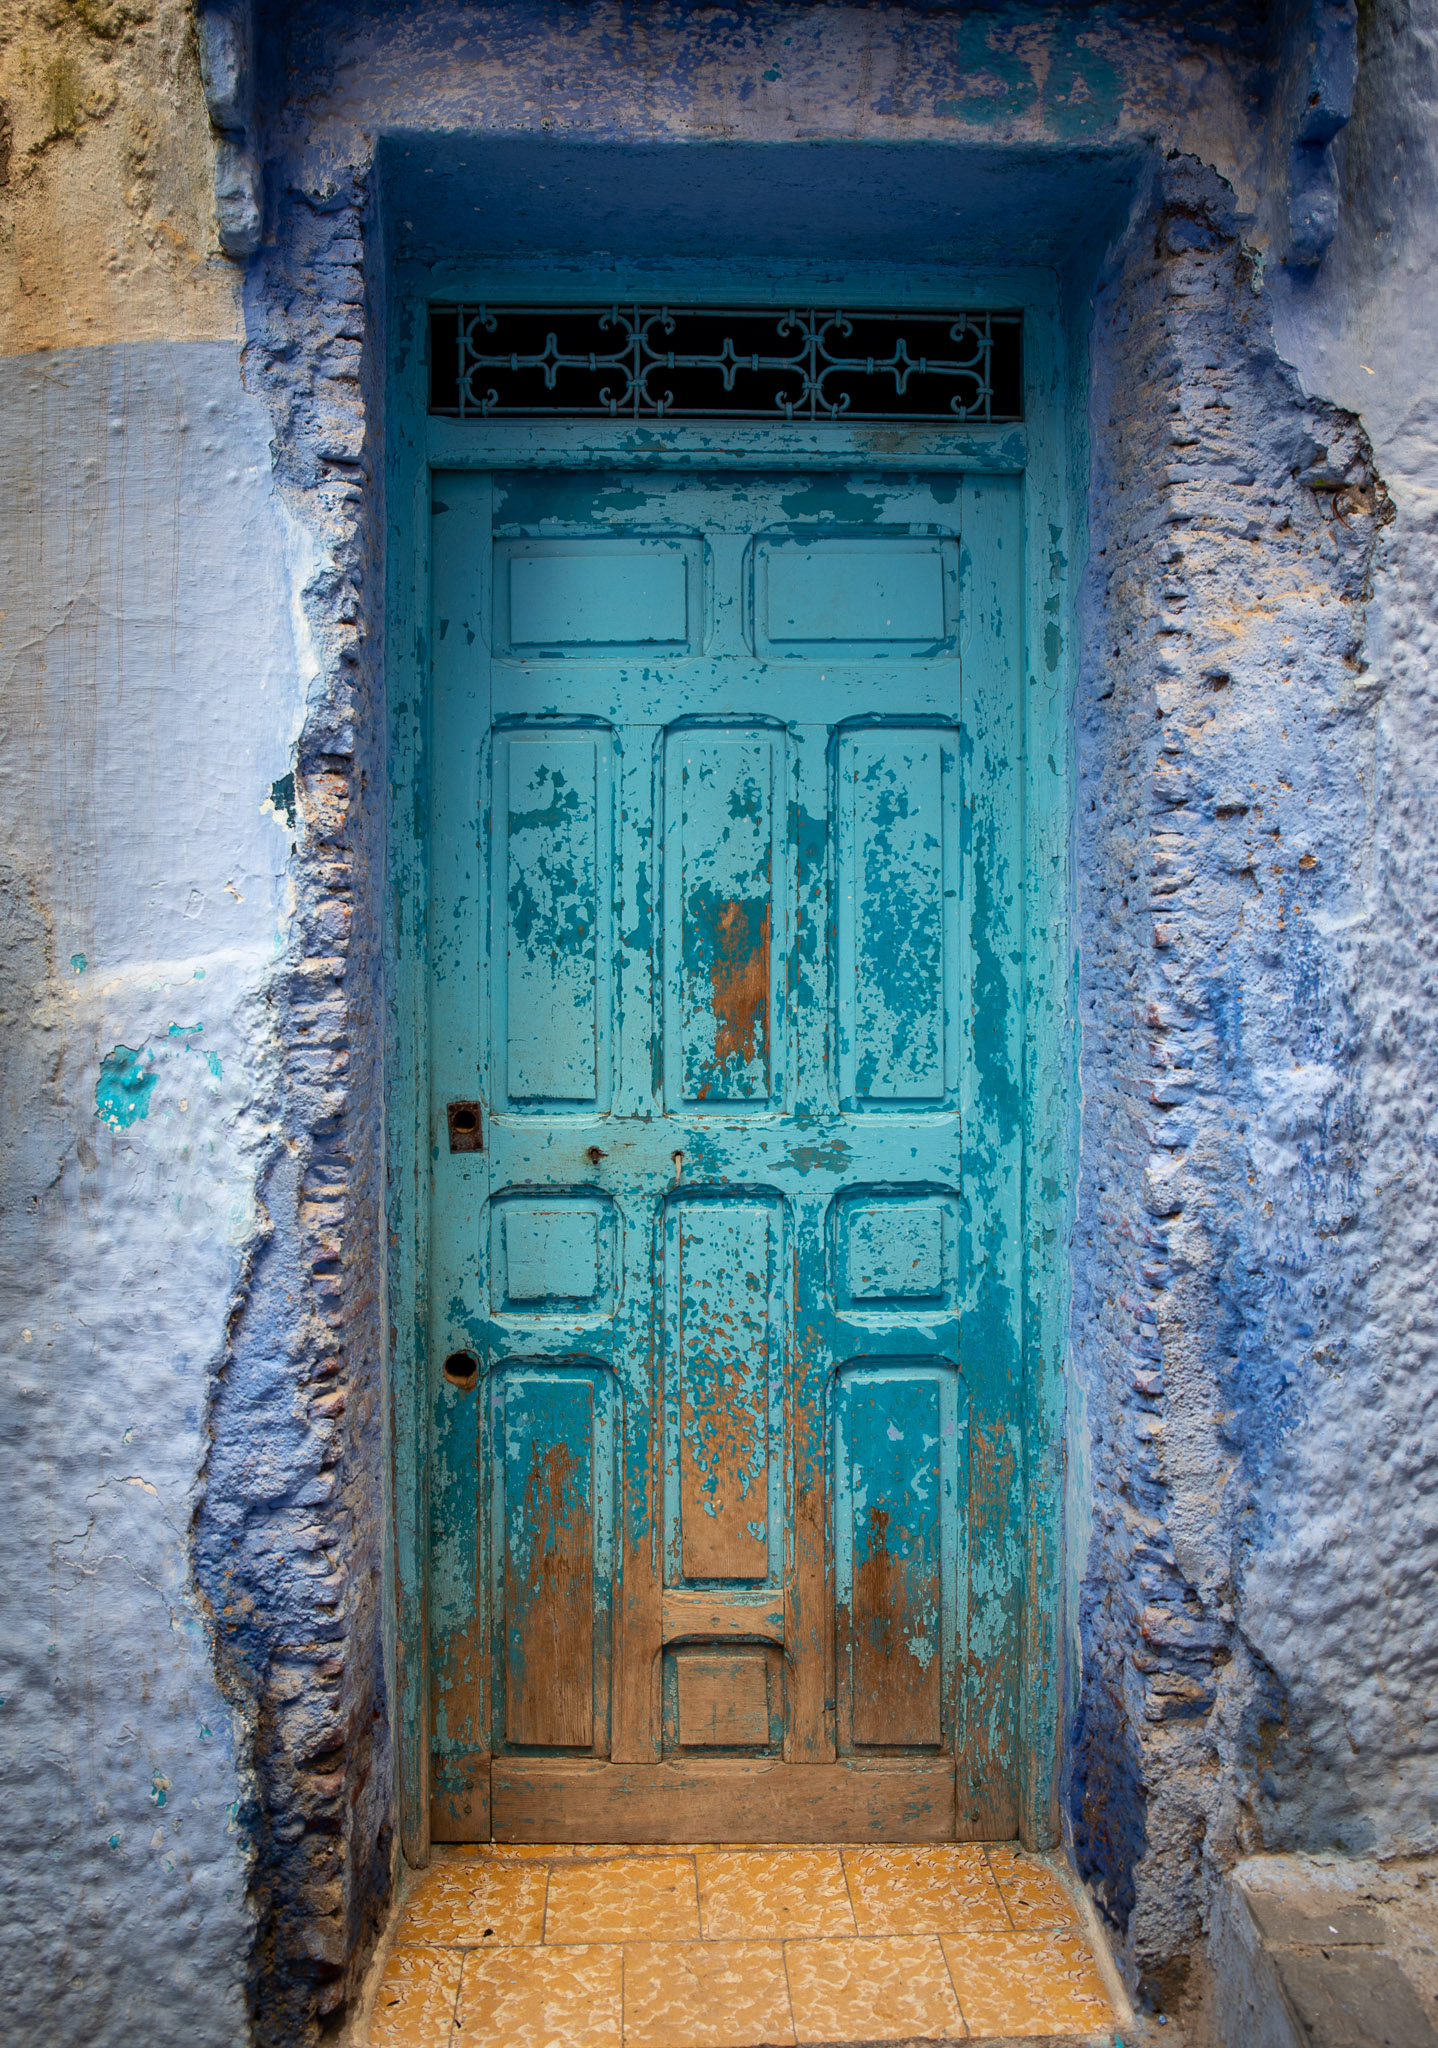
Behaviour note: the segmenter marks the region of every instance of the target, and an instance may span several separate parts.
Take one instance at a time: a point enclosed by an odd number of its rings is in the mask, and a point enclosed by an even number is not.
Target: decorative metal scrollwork
[[[430,412],[460,419],[592,417],[644,420],[715,418],[803,421],[1009,422],[1022,418],[1022,322],[1017,312],[898,313],[836,310],[619,306],[600,308],[435,305],[430,318]]]

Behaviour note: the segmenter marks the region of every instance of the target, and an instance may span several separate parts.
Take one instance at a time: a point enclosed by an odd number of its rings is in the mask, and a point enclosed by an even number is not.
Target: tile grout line
[[[839,1848],[840,1864],[856,1939],[859,1935],[857,1920],[857,1912],[854,1900],[848,1865],[848,1848]]]
[[[783,1965],[786,1995],[789,2011],[791,2032],[796,2048],[799,2041],[799,2031],[796,2012],[793,2001],[791,1983],[788,1964],[788,1951],[789,1943],[787,1939],[781,1939],[781,1960]]]
[[[990,1845],[986,1843],[982,1845],[986,1868],[999,1895],[1005,1915],[1009,1922],[1010,1930],[1016,1933],[1022,1932],[1013,1918],[1005,1890],[997,1872],[993,1866],[989,1851]]]
[[[451,2048],[455,2048],[458,2027],[460,2023],[461,1996],[466,1956],[462,1949],[457,1951],[460,1958],[460,1969],[456,1976],[453,2008],[450,2020],[449,2036]]]
[[[954,1979],[943,1936],[939,1935],[937,1939],[946,1974],[950,1983],[955,2003],[964,2031],[964,2040],[973,2039],[974,2035],[969,2025],[957,1984]]]

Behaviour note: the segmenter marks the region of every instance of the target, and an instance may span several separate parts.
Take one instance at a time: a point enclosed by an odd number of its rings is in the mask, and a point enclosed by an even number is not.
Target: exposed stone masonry
[[[1306,1742],[1286,1690],[1247,1630],[1246,1565],[1254,1539],[1270,1540],[1275,1465],[1325,1380],[1348,1369],[1374,1243],[1357,1212],[1361,1144],[1352,940],[1365,881],[1352,860],[1367,831],[1377,689],[1358,657],[1375,544],[1388,507],[1355,421],[1307,400],[1272,348],[1260,280],[1222,181],[1188,161],[1170,160],[1097,295],[1077,820],[1084,1132],[1076,1239],[1074,1340],[1090,1430],[1094,1521],[1081,1618],[1085,1673],[1070,1796],[1079,1859],[1159,2001],[1175,1998],[1202,1918],[1209,1870],[1265,1843],[1276,1760]]]
[[[313,667],[292,785],[294,915],[289,952],[272,982],[276,1113],[283,1129],[264,1187],[271,1230],[237,1311],[212,1413],[213,1448],[196,1551],[233,1683],[246,1696],[253,1725],[255,1894],[259,1923],[251,1993],[256,2042],[295,2043],[350,2000],[391,1881],[394,1791],[381,1633],[381,1551],[384,1490],[380,1317],[382,1283],[380,930],[384,715],[380,658],[363,565],[382,559],[374,528],[379,374],[361,344],[383,327],[366,301],[361,194],[276,194],[284,225],[248,277],[246,379],[274,416],[276,473],[311,557],[301,593]],[[244,1427],[229,1427],[230,1405],[245,1409]]]

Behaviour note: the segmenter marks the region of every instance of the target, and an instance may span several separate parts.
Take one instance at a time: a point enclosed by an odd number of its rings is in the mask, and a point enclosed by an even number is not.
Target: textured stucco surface
[[[1213,1869],[1254,1850],[1341,1850],[1399,1858],[1432,1852],[1438,1818],[1438,1753],[1432,1728],[1433,1402],[1433,910],[1435,383],[1432,351],[1434,18],[1381,7],[1365,17],[1355,119],[1339,145],[1343,200],[1335,243],[1319,272],[1250,271],[1242,226],[1191,184],[1164,179],[1166,235],[1130,243],[1097,299],[1089,584],[1079,722],[1078,856],[1084,1065],[1084,1157],[1076,1247],[1075,1356],[1089,1399],[1078,1448],[1095,1482],[1074,1808],[1082,1857],[1157,1984],[1176,1989],[1207,1909]],[[1144,423],[1119,377],[1143,375]]]
[[[191,8],[182,0],[4,0],[0,7],[0,352],[155,339],[238,338],[236,277],[215,246],[212,153],[200,87]]]
[[[0,772],[5,831],[0,1345],[7,1363],[4,1546],[6,1597],[0,1736],[7,1813],[0,1993],[8,2039],[227,2043],[240,2037],[251,1930],[251,1723],[243,1698],[217,1678],[206,1604],[193,1579],[190,1530],[205,1467],[212,1378],[225,1354],[227,1316],[264,1226],[257,1200],[262,1165],[275,1147],[274,1048],[263,995],[287,917],[288,833],[266,801],[289,762],[300,670],[289,596],[298,548],[273,499],[265,416],[242,391],[237,350],[227,343],[176,343],[82,350],[2,361],[5,616],[0,624],[5,736]]]
[[[10,1451],[2,1560],[12,1597],[0,1726],[10,1822],[0,2008],[47,2042],[300,2040],[347,1995],[392,1869],[393,1757],[380,1619],[384,1531],[379,1226],[384,264],[387,255],[627,247],[634,207],[543,200],[440,176],[446,134],[485,133],[522,143],[956,143],[989,168],[1045,148],[1107,149],[1135,188],[1111,250],[1069,244],[1080,382],[1075,451],[1090,526],[1076,704],[1075,945],[1082,1043],[1070,1429],[1068,1809],[1077,1851],[1133,1965],[1162,1999],[1177,1995],[1221,1866],[1263,1848],[1431,1849],[1438,1789],[1426,1697],[1437,1652],[1426,1434],[1433,1369],[1433,722],[1438,401],[1432,366],[1438,19],[1429,0],[1368,10],[1357,105],[1335,153],[1343,190],[1336,240],[1317,272],[1286,270],[1271,25],[1253,9],[545,6],[261,9],[259,123],[268,187],[264,247],[246,272],[217,255],[207,126],[184,8],[22,0],[0,12],[8,183],[0,179],[5,578],[0,1272]],[[852,258],[1028,254],[1052,222],[1003,182],[910,245],[881,205],[778,224],[790,253],[821,232]],[[720,178],[663,171],[676,203],[643,202],[648,254],[725,250]],[[402,136],[410,181],[386,246],[375,149]]]
[[[1079,709],[1077,853],[1084,1106],[1074,1328],[1076,1365],[1085,1385],[1095,1528],[1081,1609],[1086,1665],[1076,1757],[1075,1814],[1083,1863],[1145,1962],[1180,1954],[1198,1931],[1207,1870],[1240,1843],[1341,1825],[1341,1787],[1328,1779],[1280,1678],[1253,1637],[1251,1581],[1289,1539],[1284,1446],[1345,1369],[1342,1338],[1360,1323],[1373,1245],[1363,1226],[1355,948],[1366,879],[1350,858],[1370,825],[1377,679],[1364,664],[1365,605],[1377,537],[1389,509],[1353,418],[1306,397],[1275,351],[1252,267],[1219,181],[1188,163],[1166,165],[1152,203],[1097,295],[1086,651]],[[1403,1801],[1389,1755],[1368,1799]]]

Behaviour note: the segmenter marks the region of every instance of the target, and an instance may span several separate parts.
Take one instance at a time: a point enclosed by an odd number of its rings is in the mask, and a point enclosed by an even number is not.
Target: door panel
[[[783,1085],[783,1031],[775,1031],[784,983],[786,902],[784,735],[771,729],[685,728],[668,736],[663,755],[665,941],[664,1030],[669,1108],[770,1108]]]
[[[902,1103],[953,1107],[958,1077],[958,976],[956,907],[959,894],[958,732],[953,728],[887,726],[841,729],[838,742],[838,931],[840,1099],[847,1110]]]
[[[608,1094],[609,1018],[609,964],[612,957],[610,735],[541,728],[499,732],[493,750],[495,837],[493,874],[504,883],[492,890],[495,1107],[513,1110],[602,1105]]]
[[[477,1384],[436,1373],[431,1604],[437,1836],[497,1835],[525,1839],[931,1839],[1012,1832],[1021,1595],[1019,696],[1020,484],[1016,479],[630,474],[444,478],[436,492],[431,945],[435,1152],[431,1351],[477,1358]],[[446,1151],[446,1103],[481,1094],[482,1153]]]
[[[954,1369],[899,1362],[854,1368],[841,1375],[835,1467],[841,1748],[941,1747],[951,1731],[951,1697],[957,1652],[957,1557],[962,1498],[961,1394]]]
[[[670,1200],[666,1221],[664,1334],[668,1360],[665,1465],[672,1505],[664,1582],[675,1586],[707,1582],[780,1583],[783,1569],[783,1278],[780,1203],[731,1194]]]
[[[596,1717],[607,1722],[608,1575],[612,1567],[612,1460],[603,1373],[519,1367],[505,1372],[496,1387],[495,1463],[492,1484],[503,1560],[504,1734],[506,1745],[591,1749],[595,1743]]]

